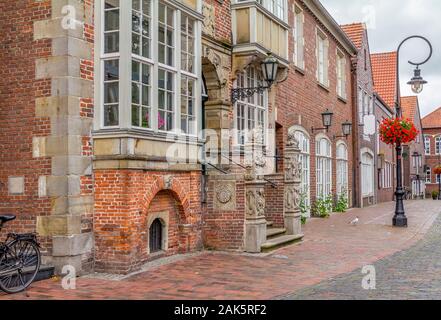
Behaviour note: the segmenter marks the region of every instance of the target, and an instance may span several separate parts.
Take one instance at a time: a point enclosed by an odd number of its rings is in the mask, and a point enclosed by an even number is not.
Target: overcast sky
[[[429,83],[419,97],[422,116],[426,115],[441,106],[441,1],[435,0],[320,0],[340,25],[355,22],[367,22],[371,53],[395,51],[402,40],[411,35],[421,35],[427,37],[432,43],[434,51],[432,59],[426,64],[421,67],[423,76]],[[413,74],[413,67],[408,64],[408,59],[417,62],[425,59],[429,51],[428,46],[421,40],[410,40],[401,50],[400,76],[402,95],[414,95],[407,84]]]

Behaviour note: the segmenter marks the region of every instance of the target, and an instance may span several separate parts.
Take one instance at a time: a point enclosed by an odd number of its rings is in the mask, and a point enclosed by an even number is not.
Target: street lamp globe
[[[277,59],[273,56],[270,53],[267,58],[261,63],[262,72],[263,74],[263,78],[267,83],[269,87],[276,81],[276,79],[278,71],[278,67],[279,63]]]
[[[421,71],[418,66],[414,71],[414,77],[407,83],[412,86],[411,87],[412,91],[416,94],[420,94],[423,91],[424,85],[428,83],[428,82],[423,79],[421,75]]]

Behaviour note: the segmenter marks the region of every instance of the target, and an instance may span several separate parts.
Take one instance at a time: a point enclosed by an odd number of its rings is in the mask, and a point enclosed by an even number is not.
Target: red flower
[[[396,119],[386,119],[381,123],[379,132],[381,141],[385,143],[390,145],[394,145],[398,143],[409,143],[415,140],[419,133],[412,121],[408,119],[394,118]]]

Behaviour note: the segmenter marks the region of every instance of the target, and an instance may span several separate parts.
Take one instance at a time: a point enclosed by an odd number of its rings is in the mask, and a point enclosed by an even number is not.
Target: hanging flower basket
[[[412,121],[408,119],[398,118],[393,119],[386,119],[381,123],[380,128],[380,140],[389,145],[405,144],[413,141],[418,137],[419,132]]]
[[[435,173],[433,174],[440,175],[441,175],[441,166],[436,166],[438,167],[435,167],[433,171]]]

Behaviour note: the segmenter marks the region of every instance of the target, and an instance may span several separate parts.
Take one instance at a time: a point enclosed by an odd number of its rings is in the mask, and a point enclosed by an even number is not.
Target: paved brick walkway
[[[0,299],[270,299],[286,297],[292,293],[318,284],[323,281],[352,271],[414,246],[425,236],[441,211],[440,202],[431,201],[406,202],[410,228],[404,229],[394,229],[390,225],[394,207],[392,203],[384,204],[371,208],[353,210],[345,214],[334,215],[329,219],[311,221],[305,228],[305,240],[300,244],[281,249],[269,255],[260,257],[225,253],[204,253],[150,270],[121,281],[81,278],[77,280],[77,290],[62,290],[60,281],[49,280],[33,284],[27,295],[21,294],[10,296],[0,294]],[[351,226],[347,223],[353,220],[357,215],[361,221],[359,226]]]

